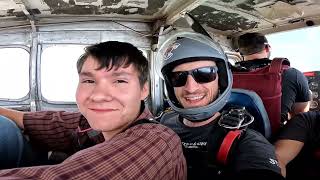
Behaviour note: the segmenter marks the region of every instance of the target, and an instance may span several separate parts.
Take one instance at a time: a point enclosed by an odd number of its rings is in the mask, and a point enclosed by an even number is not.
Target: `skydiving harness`
[[[285,123],[284,119],[281,120],[281,108],[282,86],[282,74],[290,67],[290,63],[288,59],[284,58],[275,58],[270,62],[269,60],[265,61],[270,63],[270,65],[265,64],[261,60],[255,63],[253,63],[257,60],[253,60],[250,64],[245,67],[241,65],[234,67],[232,71],[233,79],[233,83],[232,88],[238,88],[245,89],[254,91],[259,95],[262,100],[270,121],[271,128],[272,134],[276,134],[279,130]]]
[[[215,165],[217,164],[223,166],[227,166],[230,161],[232,161],[234,154],[236,148],[239,141],[244,134],[248,126],[254,121],[254,117],[243,107],[237,107],[232,107],[228,109],[223,111],[218,121],[218,125],[213,127],[210,132],[208,140],[208,147],[207,145],[208,151],[209,159],[209,164]],[[150,123],[159,123],[156,121],[147,119],[144,119],[133,122],[128,128],[132,127],[139,124]]]
[[[233,159],[235,153],[234,153],[238,143],[241,138],[245,133],[248,126],[254,121],[254,117],[243,107],[239,107],[235,108],[231,108],[222,112],[217,126],[214,126],[210,133],[208,141],[208,146],[209,164],[216,164],[220,165],[225,166]]]

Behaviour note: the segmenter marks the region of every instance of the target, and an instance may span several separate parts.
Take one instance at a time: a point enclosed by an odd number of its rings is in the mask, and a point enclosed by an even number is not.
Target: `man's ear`
[[[271,52],[271,46],[268,44],[266,44],[265,47],[267,52]]]
[[[149,84],[147,81],[143,86],[141,92],[141,100],[144,100],[148,97],[149,93]]]
[[[265,48],[267,54],[267,58],[270,58],[271,54],[271,47],[268,43],[267,45],[266,43]]]

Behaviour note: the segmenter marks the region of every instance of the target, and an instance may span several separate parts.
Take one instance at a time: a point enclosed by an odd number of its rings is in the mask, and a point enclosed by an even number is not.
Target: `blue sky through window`
[[[320,26],[316,27],[311,27],[289,31],[271,34],[266,36],[271,46],[271,58],[278,57],[287,57],[291,64],[291,66],[296,68],[303,72],[312,71],[320,71]]]

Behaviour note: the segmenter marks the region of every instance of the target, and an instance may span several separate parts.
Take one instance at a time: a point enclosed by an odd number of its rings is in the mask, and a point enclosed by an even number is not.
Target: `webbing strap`
[[[221,145],[217,154],[217,161],[225,165],[227,164],[227,160],[229,152],[232,146],[232,145],[236,139],[240,137],[242,130],[237,130],[233,131],[229,131],[227,135],[225,137]]]
[[[287,58],[274,58],[271,62],[271,64],[269,70],[270,73],[280,73],[282,69],[283,64],[289,66],[290,64]]]

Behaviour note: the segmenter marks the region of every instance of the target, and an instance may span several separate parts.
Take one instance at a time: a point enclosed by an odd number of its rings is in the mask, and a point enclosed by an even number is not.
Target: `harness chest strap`
[[[227,166],[229,161],[232,161],[234,154],[235,149],[240,139],[245,132],[247,127],[251,124],[254,120],[253,116],[243,107],[236,108],[232,108],[228,110],[223,111],[221,116],[218,122],[217,128],[213,129],[212,134],[213,136],[211,144],[217,144],[209,147],[216,147],[215,149],[209,148],[210,153],[214,153],[214,157],[216,162],[221,165]]]
[[[217,156],[217,161],[226,166],[227,162],[228,155],[232,146],[235,141],[239,139],[242,132],[242,130],[235,130],[233,131],[229,131],[223,140],[223,141],[218,151]]]

